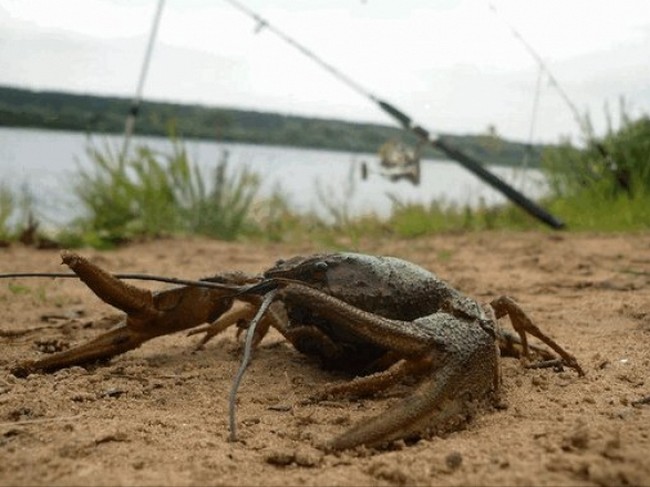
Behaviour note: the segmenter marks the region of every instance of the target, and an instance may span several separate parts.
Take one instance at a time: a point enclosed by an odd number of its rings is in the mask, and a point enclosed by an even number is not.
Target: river
[[[446,160],[423,160],[421,167],[421,182],[417,187],[405,180],[392,182],[379,175],[379,160],[376,154],[363,154],[311,149],[191,140],[185,140],[185,145],[191,160],[207,171],[214,167],[227,150],[230,168],[245,166],[261,176],[260,198],[280,190],[289,201],[292,209],[298,212],[313,212],[326,219],[331,216],[327,206],[343,209],[352,217],[373,213],[381,217],[389,216],[393,204],[391,196],[401,201],[428,204],[433,200],[460,205],[495,204],[505,201],[502,196],[455,162]],[[89,168],[92,164],[85,151],[89,144],[101,147],[107,146],[117,150],[121,147],[122,137],[115,135],[95,135],[90,137],[84,133],[15,128],[0,128],[0,182],[16,191],[31,194],[38,219],[48,226],[60,226],[81,214],[71,189],[80,168]],[[490,167],[493,172],[533,199],[542,196],[546,190],[542,174],[536,170],[518,170],[502,167]],[[159,137],[135,137],[130,147],[146,144],[154,150],[170,152],[171,146],[167,139]],[[361,165],[365,162],[370,169],[368,179],[361,179]]]

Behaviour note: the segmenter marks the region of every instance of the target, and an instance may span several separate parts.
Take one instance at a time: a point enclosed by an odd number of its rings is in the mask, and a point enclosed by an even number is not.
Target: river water
[[[390,214],[393,203],[391,197],[400,201],[427,204],[434,200],[461,205],[496,204],[505,201],[502,196],[455,162],[444,160],[422,160],[421,181],[417,187],[405,180],[392,182],[379,175],[379,160],[376,154],[364,154],[285,147],[189,140],[184,143],[191,160],[203,170],[212,170],[227,150],[230,169],[245,166],[261,176],[262,183],[259,194],[261,198],[280,190],[286,197],[296,212],[313,212],[326,219],[331,216],[327,206],[342,209],[351,217],[372,213],[384,218]],[[83,133],[32,129],[0,128],[0,182],[15,190],[29,193],[33,198],[38,219],[48,226],[61,226],[81,213],[75,202],[72,187],[80,168],[91,168],[91,161],[87,156],[86,149],[90,143],[100,147],[108,146],[117,151],[121,148],[122,137],[113,135],[97,135],[90,137]],[[547,191],[542,174],[536,170],[519,170],[501,167],[490,167],[493,172],[533,199],[542,196]],[[155,150],[170,152],[172,147],[167,139],[159,137],[134,137],[131,147],[145,144]],[[361,178],[361,163],[366,163],[370,170],[366,181]]]

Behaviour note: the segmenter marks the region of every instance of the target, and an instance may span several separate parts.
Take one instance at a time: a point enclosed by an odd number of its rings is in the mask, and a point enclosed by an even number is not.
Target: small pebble
[[[455,451],[448,454],[445,459],[445,463],[450,470],[455,470],[461,466],[462,462],[462,456],[460,452]]]
[[[266,456],[265,461],[271,465],[280,466],[287,466],[291,464],[295,459],[295,454],[291,452],[284,450],[277,450],[271,452]]]
[[[304,447],[306,448],[299,448],[295,453],[295,463],[300,466],[310,468],[318,466],[322,461],[323,457],[323,453],[317,450]]]

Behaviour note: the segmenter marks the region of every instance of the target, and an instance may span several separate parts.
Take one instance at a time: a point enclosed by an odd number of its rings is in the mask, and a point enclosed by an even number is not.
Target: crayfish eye
[[[314,264],[314,270],[317,271],[325,271],[328,269],[328,265],[327,263],[323,261],[319,261]]]

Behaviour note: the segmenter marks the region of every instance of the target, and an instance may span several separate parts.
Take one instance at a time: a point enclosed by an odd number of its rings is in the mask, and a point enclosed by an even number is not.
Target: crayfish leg
[[[63,368],[109,358],[139,347],[148,337],[133,330],[122,323],[122,325],[82,345],[60,352],[39,360],[24,362],[12,368],[11,373],[17,377],[25,377],[31,373],[50,372]]]
[[[252,304],[246,304],[239,308],[232,309],[213,322],[192,330],[187,333],[188,336],[204,333],[204,335],[196,346],[194,350],[200,350],[213,338],[232,326],[236,326],[240,323],[245,322],[249,322],[255,314],[256,310]],[[264,331],[268,330],[268,325]]]
[[[418,376],[428,371],[431,367],[431,363],[426,360],[401,360],[385,370],[366,376],[355,377],[354,379],[348,382],[326,386],[323,390],[311,396],[305,403],[313,402],[332,397],[348,396],[359,397],[371,395],[382,391],[392,386],[407,377]]]
[[[576,370],[580,376],[584,376],[585,373],[574,356],[567,351],[550,337],[540,330],[532,321],[518,304],[511,298],[507,296],[501,296],[490,303],[491,307],[493,308],[497,319],[502,317],[508,315],[513,327],[521,339],[521,344],[524,356],[528,358],[529,353],[526,333],[539,339],[559,355],[562,359],[565,365]]]

